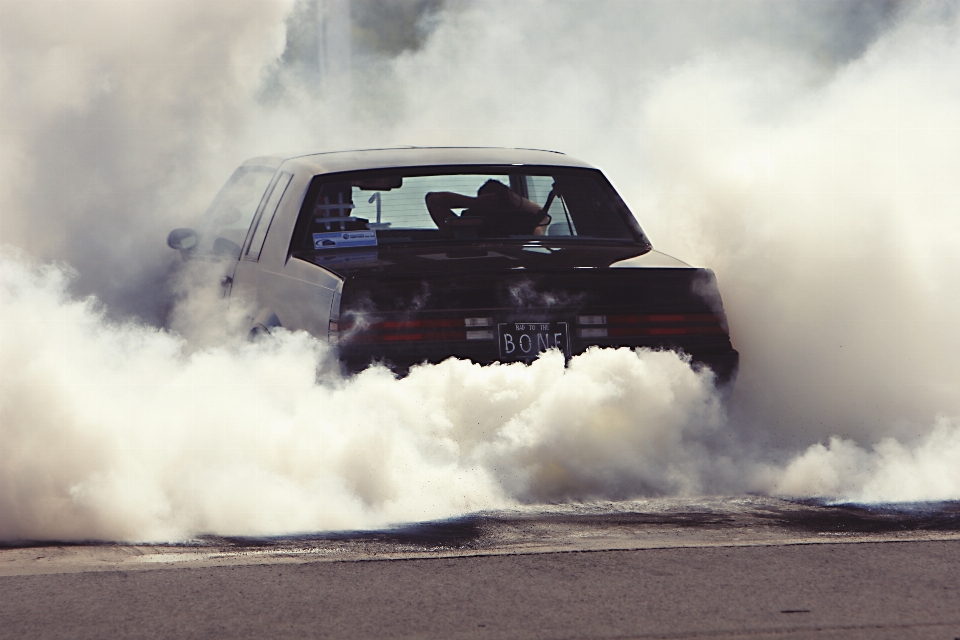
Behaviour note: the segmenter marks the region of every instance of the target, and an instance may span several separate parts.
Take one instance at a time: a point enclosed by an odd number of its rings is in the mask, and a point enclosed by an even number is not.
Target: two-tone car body
[[[173,230],[167,242],[188,258],[216,259],[223,265],[225,296],[241,296],[256,309],[249,321],[254,334],[278,327],[307,331],[335,346],[346,369],[353,372],[379,361],[401,372],[416,364],[458,357],[481,363],[530,361],[546,349],[559,349],[569,357],[593,347],[647,347],[679,350],[711,368],[723,384],[737,372],[738,354],[732,347],[716,281],[711,271],[695,268],[654,250],[625,203],[598,169],[557,152],[487,148],[401,148],[255,158],[246,162],[231,177],[196,228]]]

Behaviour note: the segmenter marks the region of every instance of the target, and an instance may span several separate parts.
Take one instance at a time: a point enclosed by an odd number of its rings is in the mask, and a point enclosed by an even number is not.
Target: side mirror
[[[171,231],[168,236],[167,241],[168,246],[182,252],[191,250],[195,248],[198,242],[198,235],[194,230],[185,228],[179,228]]]

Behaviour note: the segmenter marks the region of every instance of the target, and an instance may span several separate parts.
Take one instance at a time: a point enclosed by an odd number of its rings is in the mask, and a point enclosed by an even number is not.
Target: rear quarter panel
[[[303,330],[323,339],[327,337],[331,306],[341,283],[338,276],[318,266],[289,257],[290,242],[303,199],[314,173],[288,162],[280,169],[292,172],[294,176],[279,205],[264,242],[259,260],[241,259],[237,267],[232,293],[237,303],[249,305],[252,309],[251,325],[266,327],[281,326],[290,330]]]

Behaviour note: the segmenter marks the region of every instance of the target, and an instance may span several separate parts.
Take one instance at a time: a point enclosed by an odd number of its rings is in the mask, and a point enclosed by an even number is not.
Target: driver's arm
[[[452,209],[464,209],[486,203],[493,204],[496,200],[496,196],[488,195],[476,197],[450,192],[431,192],[426,194],[425,199],[429,214],[443,235],[454,236],[454,231],[448,223],[452,219],[458,219]]]

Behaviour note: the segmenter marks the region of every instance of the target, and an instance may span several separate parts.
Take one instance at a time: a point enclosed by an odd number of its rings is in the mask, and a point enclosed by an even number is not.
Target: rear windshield
[[[524,239],[548,237],[558,239],[596,239],[635,242],[643,241],[642,233],[621,199],[599,171],[586,169],[559,169],[552,167],[524,167],[521,173],[514,167],[458,167],[454,169],[434,168],[399,169],[331,174],[315,177],[306,196],[294,240],[294,250],[322,250],[381,244],[454,240]]]

